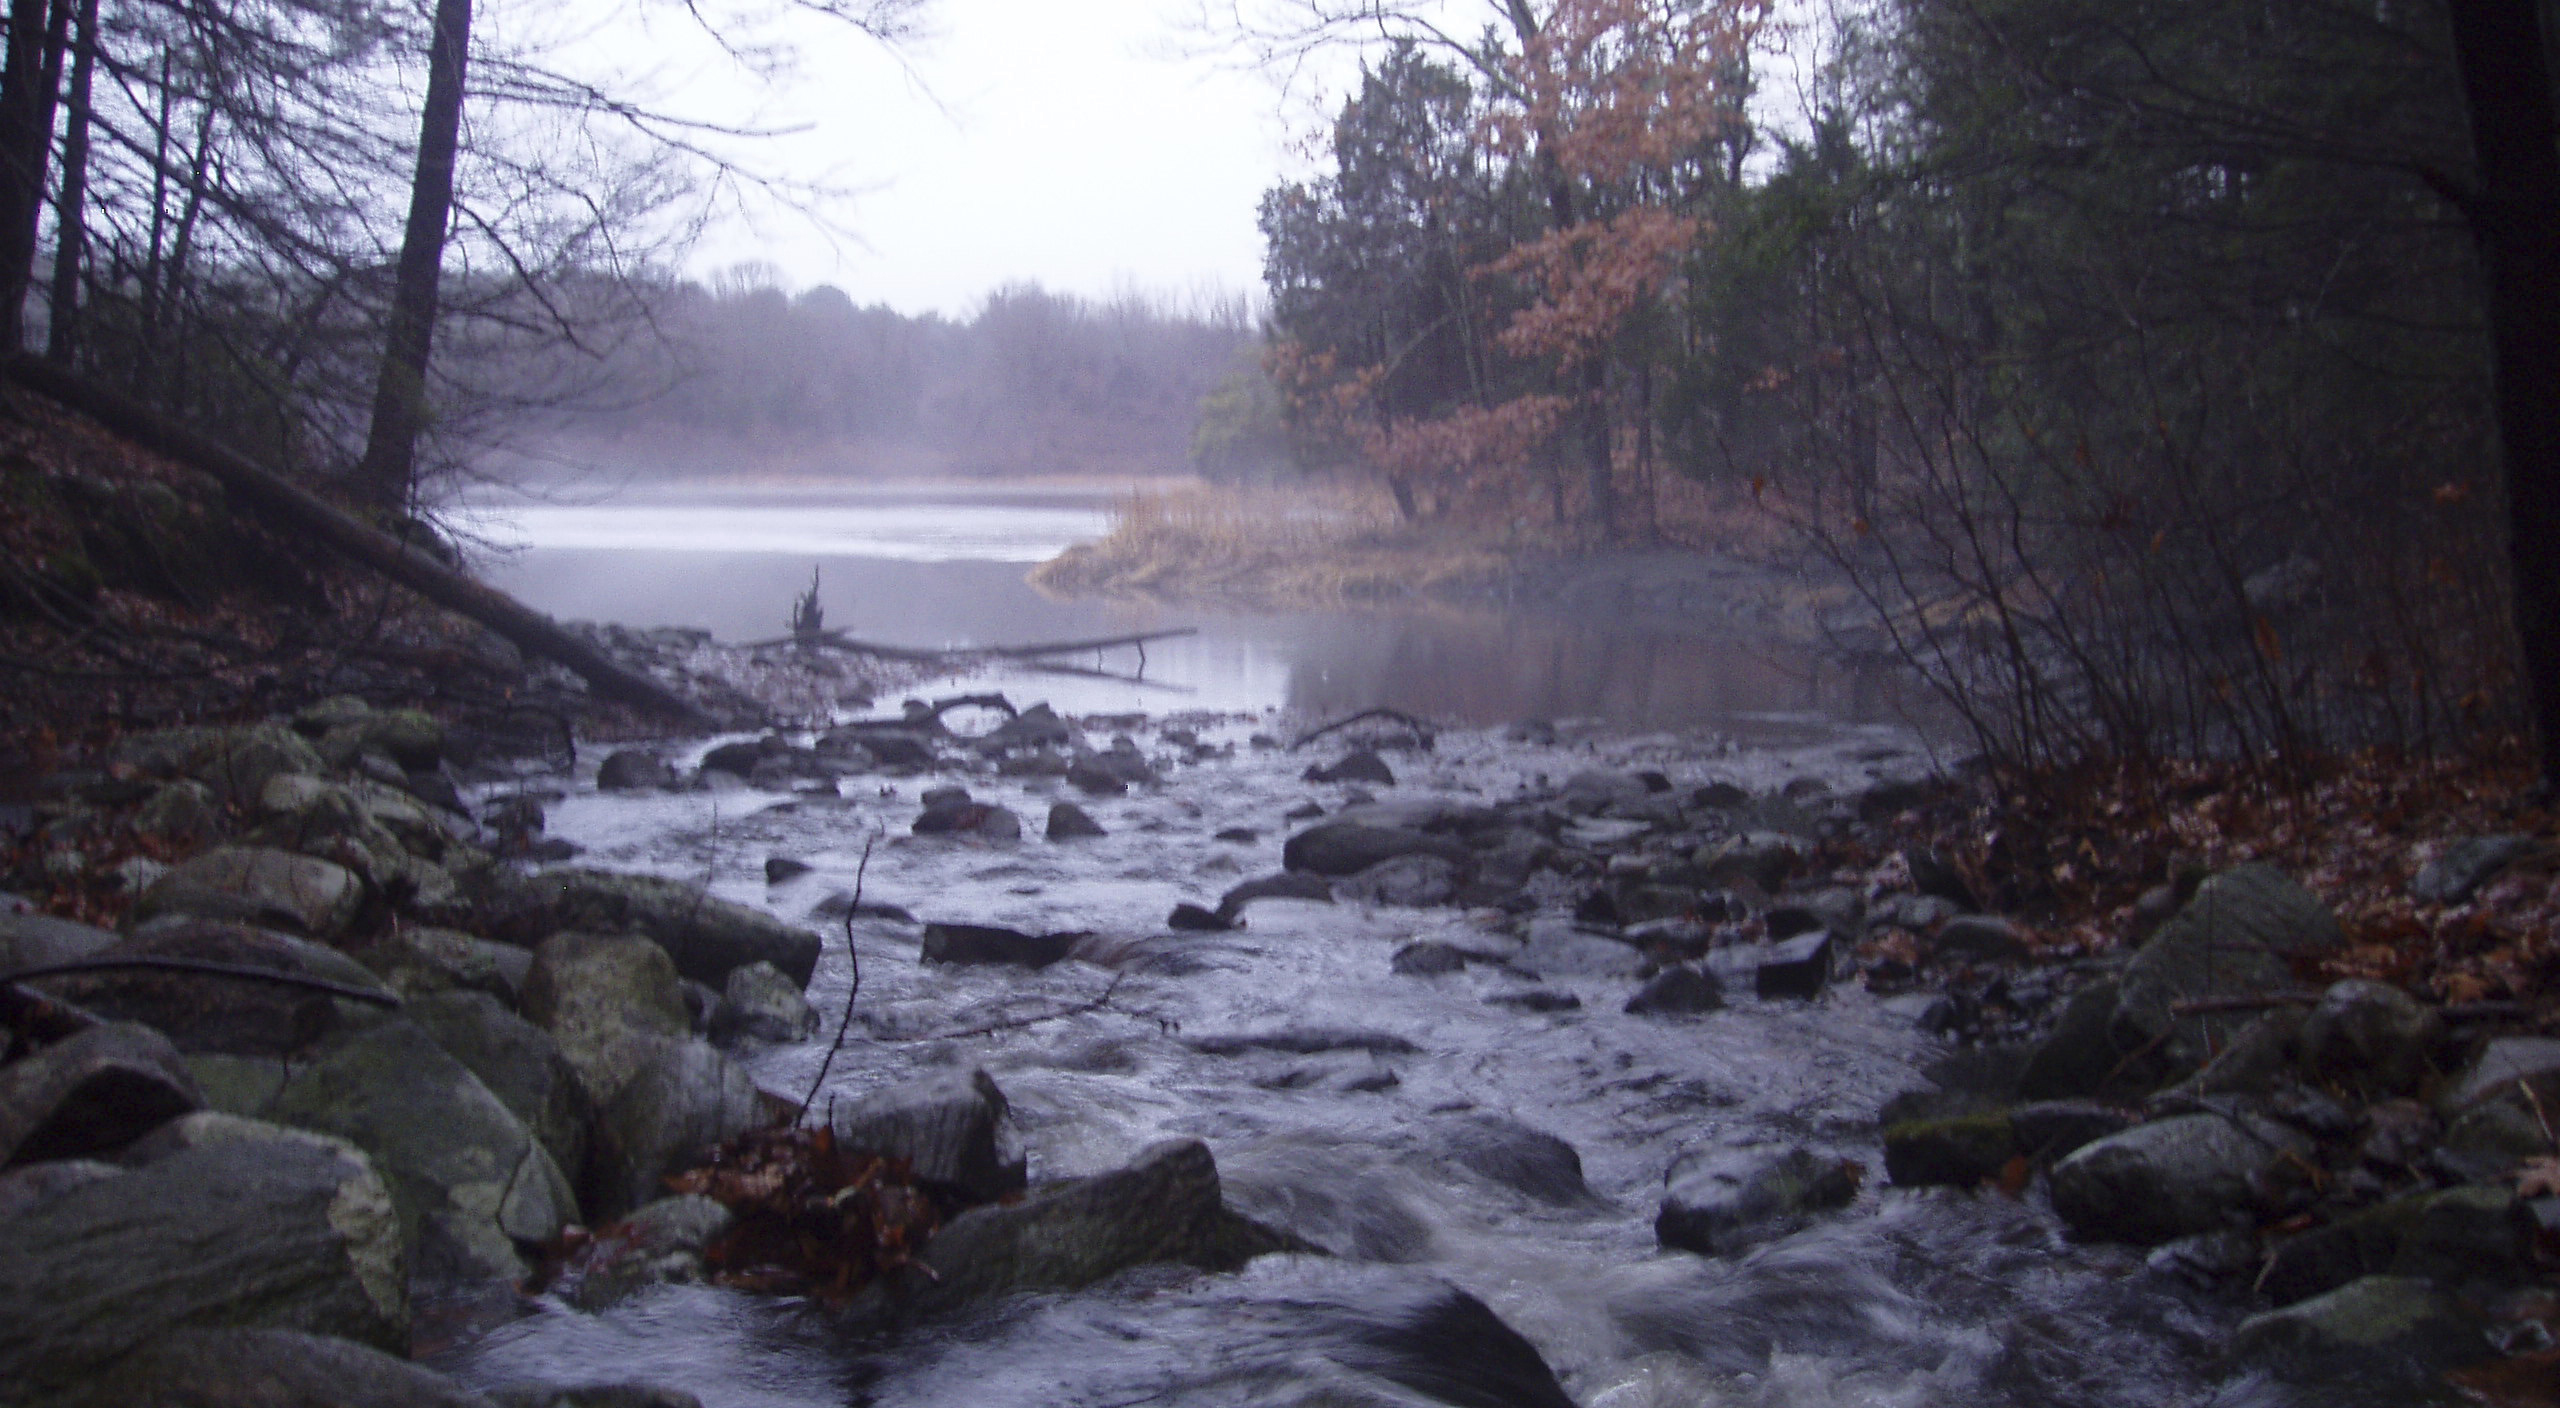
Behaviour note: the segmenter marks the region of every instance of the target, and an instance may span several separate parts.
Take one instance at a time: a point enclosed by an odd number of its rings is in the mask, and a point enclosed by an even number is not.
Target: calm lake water
[[[1878,676],[1848,672],[1800,647],[1742,638],[1712,621],[1691,632],[1535,611],[1469,611],[1437,606],[1266,613],[1048,598],[1024,581],[1030,566],[1109,530],[1111,494],[1090,489],[901,485],[881,488],[624,492],[607,502],[482,508],[466,521],[493,544],[483,574],[495,585],[560,618],[696,627],[733,642],[783,634],[792,602],[817,571],[826,624],[868,641],[922,647],[1022,644],[1191,627],[1198,634],[1147,646],[1141,686],[1050,674],[994,681],[1022,702],[1043,696],[1068,712],[1291,709],[1322,716],[1385,705],[1455,724],[1496,724],[1527,718],[1592,719],[1623,730],[1714,728],[1757,739],[1782,738],[1838,722],[1897,722],[1894,693]],[[1142,668],[1136,651],[1121,648],[1076,662],[1128,674]]]

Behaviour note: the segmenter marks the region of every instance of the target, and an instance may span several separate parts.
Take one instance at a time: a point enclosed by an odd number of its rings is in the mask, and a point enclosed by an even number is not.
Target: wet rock
[[[767,1122],[765,1102],[746,1072],[706,1044],[692,1039],[644,1039],[631,1077],[603,1108],[595,1129],[588,1208],[593,1217],[610,1217],[660,1196],[664,1177],[689,1166],[712,1146]]]
[[[1384,786],[1396,786],[1396,778],[1392,770],[1376,752],[1364,749],[1351,752],[1330,766],[1310,766],[1304,774],[1304,780],[1319,783],[1363,783]]]
[[[1365,1029],[1325,1026],[1300,1026],[1259,1033],[1224,1034],[1192,1038],[1188,1044],[1204,1054],[1230,1056],[1261,1049],[1303,1055],[1336,1050],[1359,1050],[1379,1054],[1416,1054],[1420,1049],[1407,1039],[1393,1034]]]
[[[1459,867],[1441,855],[1411,854],[1390,859],[1339,880],[1332,886],[1336,899],[1356,903],[1416,907],[1444,904],[1457,892],[1460,876]]]
[[[2253,1117],[2201,1112],[2158,1120],[2091,1143],[2055,1165],[2050,1176],[2054,1208],[2079,1238],[2149,1245],[2212,1229],[2246,1218],[2257,1204],[2261,1180],[2282,1158],[2307,1154],[2311,1142],[2285,1126]]]
[[[1071,760],[1064,775],[1068,784],[1089,795],[1096,796],[1116,796],[1125,794],[1131,784],[1091,754],[1080,754]]]
[[[735,1225],[735,1216],[723,1204],[702,1195],[660,1198],[637,1209],[626,1218],[603,1229],[569,1260],[549,1289],[570,1305],[591,1312],[601,1310],[650,1285],[695,1282],[704,1274],[704,1249]]]
[[[517,1002],[532,959],[526,950],[485,940],[458,931],[424,926],[393,925],[361,947],[350,950],[350,956],[381,977],[385,984],[406,998],[448,991],[470,991],[486,994],[511,1006]]]
[[[1905,1121],[1885,1129],[1883,1136],[1885,1166],[1889,1180],[1896,1186],[1950,1186],[1972,1188],[1998,1176],[2019,1152],[2015,1132],[2007,1112]]]
[[[98,1016],[156,1027],[183,1052],[273,1056],[294,1052],[339,1030],[381,1020],[379,1007],[334,999],[322,993],[262,982],[213,979],[177,972],[126,969],[41,980],[38,986]],[[211,920],[170,918],[151,923],[97,958],[160,957],[199,960],[316,978],[391,995],[371,972],[344,954],[309,941],[240,924]]]
[[[1954,903],[1938,896],[1913,893],[1897,893],[1880,898],[1864,917],[1870,927],[1898,927],[1924,934],[1958,917],[1962,912]]]
[[[2287,1006],[2269,1010],[2242,1028],[2206,1066],[2174,1089],[2192,1095],[2267,1094],[2298,1068],[2305,1015],[2301,1009]]]
[[[1312,801],[1305,801],[1293,806],[1283,813],[1283,820],[1293,822],[1318,818],[1327,814],[1324,807]]]
[[[430,1035],[442,1049],[469,1070],[539,1140],[557,1167],[574,1181],[584,1168],[594,1109],[585,1084],[552,1036],[480,993],[459,991],[422,996],[409,1002],[402,1013]]]
[[[1748,832],[1701,849],[1693,860],[1708,883],[1720,885],[1746,882],[1766,892],[1776,892],[1804,861],[1804,842],[1784,832]]]
[[[2466,1186],[2406,1196],[2357,1211],[2335,1222],[2298,1234],[2277,1245],[2257,1285],[2279,1306],[2326,1292],[2365,1276],[2385,1274],[2426,1278],[2451,1291],[2479,1282],[2496,1289],[2519,1283],[2532,1275],[2532,1216],[2510,1187]]]
[[[174,1046],[156,1030],[130,1023],[106,1023],[89,1029],[0,1068],[0,1165],[83,1158],[115,1152],[167,1121],[202,1107],[203,1096]]]
[[[597,1104],[609,1102],[631,1078],[650,1039],[682,1037],[692,1028],[674,965],[663,950],[648,940],[626,935],[597,935],[569,932],[555,935],[537,947],[524,990],[523,1015],[550,1034]]]
[[[1397,951],[1390,960],[1390,972],[1404,976],[1436,976],[1462,971],[1476,956],[1453,944],[1437,941],[1425,941],[1409,944]]]
[[[2546,1081],[2560,1081],[2560,1038],[2511,1036],[2491,1039],[2446,1091],[2440,1105],[2448,1112],[2459,1111],[2516,1088],[2518,1083],[2530,1080],[2540,1089]]]
[[[973,1202],[990,1202],[1025,1189],[1027,1164],[1015,1135],[1006,1098],[987,1072],[946,1072],[885,1089],[831,1111],[830,1123],[840,1148],[862,1150],[909,1160],[917,1178],[958,1190]]]
[[[1231,827],[1222,829],[1213,835],[1213,839],[1231,844],[1248,845],[1258,843],[1261,833],[1253,828],[1243,827]]]
[[[2018,1096],[2030,1100],[2105,1096],[2150,1090],[2159,1064],[2138,1044],[2119,1039],[2113,1020],[2122,995],[2118,983],[2103,979],[2078,989],[2064,1004],[2051,1030],[2035,1044],[2018,1081]]]
[[[1878,1004],[1881,1009],[1910,1023],[1916,1029],[1928,1035],[1943,1035],[1955,1026],[1957,1011],[1954,1002],[1941,993],[1921,991],[1904,993],[1883,1000]]]
[[[1008,1292],[1038,1289],[1073,1290],[1140,1264],[1172,1262],[1231,1271],[1254,1255],[1294,1245],[1224,1209],[1216,1166],[1206,1146],[1193,1139],[1158,1144],[1119,1171],[1042,1187],[1018,1204],[980,1206],[961,1213],[935,1235],[920,1258],[926,1274],[904,1279],[898,1299],[907,1315],[933,1314]],[[875,1314],[886,1308],[885,1292],[872,1299]]]
[[[2196,1234],[2161,1244],[2145,1256],[2145,1267],[2155,1274],[2173,1277],[2204,1290],[2239,1281],[2256,1270],[2259,1258],[2256,1237],[2245,1231],[2234,1228]]]
[[[64,1192],[9,1222],[0,1255],[0,1379],[20,1392],[58,1389],[87,1380],[127,1353],[190,1327],[256,1326],[337,1335],[389,1350],[405,1350],[408,1326],[407,1269],[390,1193],[362,1155],[344,1143],[278,1129],[263,1136],[183,1149],[143,1168]]]
[[[421,1365],[350,1340],[283,1329],[236,1327],[180,1330],[154,1339],[124,1358],[66,1402],[66,1408],[314,1408],[490,1408],[492,1401]]]
[[[109,931],[39,913],[0,913],[0,973],[72,961],[101,953],[119,943],[119,936]]]
[[[1829,981],[1834,947],[1827,931],[1802,935],[1771,946],[1758,962],[1754,970],[1755,994],[1763,998],[1809,999],[1818,996]]]
[[[775,855],[767,858],[764,869],[767,885],[781,885],[811,872],[813,868],[808,862],[789,857]]]
[[[804,995],[801,987],[769,964],[759,962],[732,970],[709,1020],[709,1033],[715,1042],[728,1043],[744,1040],[780,1044],[805,1041],[816,1033],[821,1020]]]
[[[1089,813],[1075,803],[1062,801],[1053,804],[1048,815],[1045,831],[1046,839],[1053,842],[1075,839],[1104,837],[1108,833]]]
[[[1225,931],[1235,927],[1233,922],[1195,903],[1180,902],[1171,910],[1166,921],[1167,927],[1176,931],[1193,932],[1212,932]]]
[[[997,726],[977,742],[976,749],[983,754],[1028,748],[1072,746],[1077,737],[1075,728],[1043,701],[1029,706]]]
[[[2228,1350],[2234,1359],[2317,1369],[2325,1375],[2377,1368],[2406,1372],[2406,1365],[2439,1371],[2488,1358],[2492,1351],[2479,1318],[2425,1280],[2411,1277],[2367,1276],[2320,1296],[2246,1319],[2233,1333]]]
[[[2193,1000],[2247,996],[2292,987],[2292,958],[2330,951],[2344,942],[2336,918],[2310,893],[2272,866],[2252,864],[2221,873],[2203,882],[2191,900],[2141,947],[2123,970],[2115,1022],[2117,1038],[2138,1045],[2155,1043],[2169,1067],[2186,1072],[2200,1067],[2250,1020],[2249,1014],[2199,1013],[2179,1016],[2176,1005]]]
[[[1767,1145],[1695,1150],[1681,1156],[1665,1174],[1665,1194],[1655,1224],[1658,1242],[1665,1247],[1717,1256],[1728,1255],[1797,1230],[1817,1211],[1845,1205],[1856,1195],[1857,1179],[1849,1164],[1801,1148]]]
[[[2016,1106],[2008,1112],[2018,1151],[2040,1164],[2058,1160],[2097,1140],[2118,1134],[2133,1126],[2135,1117],[2123,1109],[2093,1102],[2064,1100],[2035,1102]]]
[[[644,936],[664,948],[682,976],[717,987],[737,967],[763,960],[805,986],[813,972],[822,944],[816,933],[786,923],[762,911],[709,896],[694,885],[662,877],[560,867],[538,873],[508,887],[500,899],[495,936],[528,945],[561,930]]]
[[[2520,835],[2497,835],[2459,839],[2451,843],[2419,869],[2410,886],[2411,897],[2424,904],[2457,904],[2468,899],[2491,878],[2533,847],[2532,837]]]
[[[1932,955],[1985,963],[2011,962],[2027,957],[2030,949],[2025,932],[2011,921],[1994,916],[1968,915],[1949,919],[1929,940]]]
[[[1720,1010],[1724,1005],[1721,981],[1708,971],[1690,965],[1676,965],[1665,969],[1644,983],[1625,1003],[1624,1012],[1639,1015],[1688,1015]]]
[[[546,1242],[579,1213],[569,1181],[522,1122],[467,1069],[414,1023],[395,1020],[354,1036],[309,1065],[296,1066],[270,1107],[272,1120],[345,1139],[364,1151],[390,1189],[406,1243],[415,1247],[419,1272],[440,1278],[513,1280],[527,1272],[513,1244]]]
[[[1943,858],[1927,848],[1913,847],[1901,851],[1901,857],[1917,893],[1945,900],[1964,913],[1978,912],[1982,907],[1981,903],[1959,872]]]
[[[1578,1153],[1568,1141],[1506,1116],[1478,1112],[1426,1124],[1417,1131],[1427,1155],[1434,1162],[1459,1169],[1543,1203],[1559,1206],[1577,1205],[1591,1199]]]
[[[355,918],[365,896],[363,883],[351,871],[328,861],[284,851],[253,847],[222,847],[198,855],[174,867],[143,894],[133,910],[136,924],[167,914],[233,920],[279,928],[323,939],[340,935]]]
[[[182,779],[160,787],[133,816],[132,825],[137,833],[174,843],[186,844],[208,840],[220,834],[224,825],[223,811],[211,788],[191,779]]]
[[[1352,876],[1388,861],[1410,855],[1437,856],[1461,868],[1468,865],[1472,856],[1462,844],[1410,828],[1337,821],[1313,826],[1289,838],[1283,848],[1283,862],[1285,869],[1331,877]]]
[[[1081,934],[1068,931],[1034,936],[999,926],[930,922],[925,925],[920,957],[920,962],[960,965],[1004,964],[1040,969],[1067,957]]]
[[[1632,977],[1647,965],[1640,950],[1615,939],[1595,935],[1571,920],[1544,915],[1529,922],[1526,943],[1514,961],[1521,968],[1541,977]]]
[[[1282,873],[1246,880],[1231,888],[1222,896],[1217,909],[1218,914],[1231,922],[1244,912],[1246,904],[1259,899],[1290,899],[1326,903],[1334,902],[1333,886],[1318,875],[1302,873]]]
[[[912,825],[913,834],[962,836],[991,841],[1012,841],[1021,839],[1020,819],[1003,806],[972,801],[963,791],[959,797],[928,806]]]
[[[1532,1013],[1552,1013],[1577,1010],[1582,1006],[1580,998],[1573,994],[1544,989],[1530,989],[1521,991],[1491,995],[1483,999],[1487,1005],[1499,1006]]]
[[[2433,1069],[2433,1050],[2443,1031],[2436,1012],[2394,986],[2365,980],[2345,980],[2332,985],[2300,1025],[2300,1055],[2306,1071],[2316,1078],[2377,1097],[2406,1093]]]
[[[331,727],[318,739],[317,750],[325,761],[339,767],[364,754],[377,754],[388,758],[404,771],[433,770],[444,758],[448,739],[443,724],[423,711],[411,708],[374,710]]]
[[[209,786],[219,801],[233,806],[253,805],[269,778],[281,773],[320,774],[327,767],[320,755],[291,729],[270,723],[235,727],[183,728],[129,736],[110,752],[111,761],[150,777],[169,778],[183,775]]]
[[[679,780],[673,768],[659,755],[645,750],[625,749],[609,754],[599,766],[596,783],[600,791],[631,791],[675,788]]]

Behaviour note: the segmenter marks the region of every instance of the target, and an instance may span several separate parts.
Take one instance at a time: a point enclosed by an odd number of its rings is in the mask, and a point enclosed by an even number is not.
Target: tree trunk
[[[73,51],[61,177],[57,201],[57,237],[52,275],[46,355],[67,365],[76,357],[81,294],[81,278],[86,256],[85,199],[91,123],[90,105],[96,46],[98,0],[81,0]]]
[[[46,86],[46,55],[49,14],[48,0],[14,0],[7,20],[4,57],[0,57],[0,353],[15,353],[22,344],[26,297],[31,283],[36,232],[50,148],[52,97]]]
[[[2560,137],[2539,10],[2534,0],[2447,0],[2454,50],[2472,130],[2478,185],[2465,210],[2480,252],[2492,346],[2494,389],[2508,499],[2514,624],[2546,789],[2560,790],[2560,392],[2560,204]]]
[[[366,449],[355,478],[358,498],[379,511],[396,512],[406,509],[413,487],[417,440],[425,422],[425,378],[438,308],[442,258],[450,219],[471,18],[471,0],[437,0],[416,172],[388,318],[385,345]]]

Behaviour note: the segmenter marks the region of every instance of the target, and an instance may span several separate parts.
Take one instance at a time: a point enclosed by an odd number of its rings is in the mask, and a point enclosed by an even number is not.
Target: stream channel
[[[1287,688],[1279,698],[1149,699],[1152,718],[1084,719],[1096,747],[1125,731],[1165,774],[1162,784],[1083,802],[1109,834],[1064,844],[1037,839],[1057,781],[988,775],[853,778],[838,798],[752,792],[598,793],[593,747],[550,810],[549,833],[585,848],[580,863],[680,877],[818,930],[828,943],[808,995],[826,1021],[818,1040],[745,1055],[760,1085],[797,1098],[819,1071],[860,956],[859,998],[820,1105],[941,1069],[983,1067],[1005,1091],[1035,1182],[1119,1169],[1158,1140],[1198,1138],[1213,1151],[1229,1206],[1335,1253],[1262,1256],[1232,1275],[1148,1267],[1075,1292],[1020,1295],[883,1340],[846,1337],[809,1304],[699,1285],[660,1286],[595,1314],[554,1303],[440,1354],[437,1365],[471,1383],[637,1381],[690,1391],[715,1408],[821,1405],[1554,1404],[1483,1329],[1422,1314],[1462,1289],[1533,1347],[1573,1403],[1595,1408],[1689,1405],[2273,1405],[2313,1401],[2280,1384],[2219,1369],[2215,1346],[2240,1313],[2122,1248],[2070,1244],[2036,1190],[2021,1198],[1883,1187],[1875,1116],[1946,1051],[1900,1008],[1841,980],[1812,1000],[1760,1000],[1730,983],[1724,1009],[1681,1018],[1625,1014],[1634,975],[1610,961],[1486,962],[1427,977],[1392,973],[1391,955],[1419,937],[1521,960],[1521,920],[1493,911],[1265,899],[1236,932],[1168,935],[1168,909],[1279,869],[1289,810],[1311,800],[1336,814],[1356,797],[1300,774],[1340,749],[1253,746],[1325,717]],[[1872,780],[1924,773],[1929,752],[1899,725],[1794,715],[1782,742],[1696,704],[1676,730],[1606,719],[1527,743],[1481,727],[1442,732],[1434,749],[1387,754],[1399,777],[1380,802],[1502,802],[1590,769],[1657,770],[1681,790],[1728,780],[1764,797],[1809,776],[1843,797]],[[1666,1171],[1684,1151],[1775,1141],[1858,1160],[1872,1171],[1853,1202],[1737,1256],[1662,1250],[1653,1231]],[[1075,959],[1044,968],[924,966],[915,923],[821,917],[827,899],[852,890],[874,834],[862,895],[929,919],[1128,936],[1117,970]],[[1031,823],[1012,845],[908,835],[922,789],[957,780]],[[1369,1038],[1309,1051],[1214,1040],[1319,1028]],[[1117,979],[1107,1007],[974,1036],[935,1039],[1088,1003]],[[1543,1144],[1486,1138],[1524,1125],[1572,1146],[1578,1178]],[[1580,1003],[1545,1012],[1495,1000],[1535,987]],[[809,862],[810,873],[769,887],[762,862],[775,854]],[[520,557],[515,585],[553,566]],[[773,579],[805,582],[805,556]],[[1017,679],[1016,703],[1049,692]]]

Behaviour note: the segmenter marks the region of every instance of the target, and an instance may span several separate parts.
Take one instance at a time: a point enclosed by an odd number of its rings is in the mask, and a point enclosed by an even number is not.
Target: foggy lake
[[[1709,621],[1693,632],[1525,611],[1465,610],[1436,604],[1267,613],[1125,601],[1060,601],[1024,581],[1030,566],[1109,530],[1111,492],[1014,484],[767,489],[643,489],[598,502],[518,504],[478,509],[466,522],[490,542],[483,573],[492,584],[562,619],[693,627],[730,642],[782,635],[792,601],[818,571],[826,624],[863,640],[918,647],[1020,644],[1192,627],[1199,634],[1147,647],[1143,686],[1052,674],[986,681],[1072,712],[1293,709],[1323,715],[1383,704],[1458,725],[1586,717],[1623,729],[1715,728],[1756,739],[1784,738],[1833,721],[1895,722],[1896,699],[1880,678],[1844,670],[1800,645],[1744,638]],[[1123,649],[1081,661],[1126,673],[1139,667],[1135,652]]]

